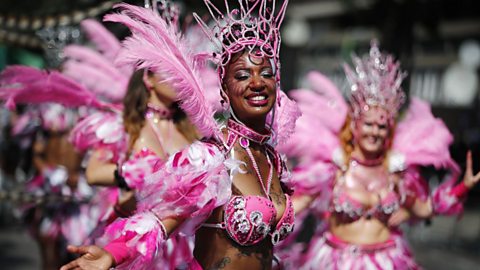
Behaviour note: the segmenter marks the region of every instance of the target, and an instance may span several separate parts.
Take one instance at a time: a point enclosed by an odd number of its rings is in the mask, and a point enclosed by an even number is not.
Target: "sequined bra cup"
[[[331,213],[335,215],[340,221],[347,222],[354,222],[362,218],[368,218],[366,219],[374,218],[386,223],[391,215],[400,208],[400,201],[398,195],[393,191],[389,191],[386,196],[379,201],[379,203],[373,206],[366,207],[364,204],[353,198],[341,187],[336,187],[334,191],[333,197],[330,209]]]
[[[277,212],[272,202],[264,197],[260,196],[233,196],[224,209],[224,221],[220,224],[222,228],[226,230],[229,236],[239,244],[247,246],[256,244],[265,239],[269,234],[273,244],[277,244],[279,241],[284,240],[293,229],[294,217],[294,212],[292,203],[290,197],[286,194],[286,208],[279,222],[275,225],[275,220]]]
[[[212,224],[208,223],[202,224],[205,227],[225,229],[230,238],[240,245],[245,246],[255,245],[270,236],[272,244],[276,244],[280,241],[285,239],[294,228],[294,211],[292,202],[289,195],[285,193],[286,203],[284,213],[278,222],[276,223],[277,211],[272,201],[265,196],[249,195],[234,195],[224,207],[223,220],[221,223],[216,223]],[[227,141],[227,147],[216,144],[224,151],[229,152],[230,148],[237,140],[240,132],[238,130],[245,127],[239,127],[237,123],[233,123],[233,132],[230,132]],[[280,177],[284,168],[280,158],[273,148],[266,146],[269,152],[275,156],[274,164]],[[258,141],[264,141],[261,137]],[[242,135],[246,133],[242,131]],[[244,143],[240,140],[240,144]]]

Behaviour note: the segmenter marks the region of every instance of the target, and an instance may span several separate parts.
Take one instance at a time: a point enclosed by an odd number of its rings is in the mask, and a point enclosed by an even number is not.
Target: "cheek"
[[[241,81],[236,80],[233,78],[231,78],[226,80],[226,84],[227,90],[230,96],[233,95],[240,95],[244,92],[246,83]]]

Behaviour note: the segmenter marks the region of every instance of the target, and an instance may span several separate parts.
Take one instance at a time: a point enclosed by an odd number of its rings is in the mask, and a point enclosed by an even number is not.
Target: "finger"
[[[467,152],[466,165],[466,170],[465,174],[467,175],[471,175],[473,174],[472,169],[472,154],[470,150]]]
[[[68,245],[67,247],[67,251],[71,253],[77,253],[78,248],[76,247],[78,246]]]
[[[89,253],[91,249],[91,246],[69,246],[69,252],[71,249],[71,252],[79,254],[82,254]]]
[[[60,269],[61,270],[66,270],[75,269],[79,268],[78,260],[75,260],[71,262],[62,266]]]

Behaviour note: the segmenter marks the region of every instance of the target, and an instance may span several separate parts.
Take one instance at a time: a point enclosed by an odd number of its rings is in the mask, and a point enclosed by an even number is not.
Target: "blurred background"
[[[379,39],[381,51],[387,51],[395,55],[409,75],[403,85],[409,96],[417,96],[431,103],[435,115],[443,119],[455,137],[451,152],[456,161],[464,168],[466,149],[473,150],[475,171],[480,170],[480,110],[479,77],[480,53],[480,2],[476,0],[290,0],[282,35],[282,86],[285,91],[301,87],[304,75],[311,70],[318,70],[330,77],[342,90],[346,90],[345,78],[341,66],[354,52],[360,55],[367,52],[372,38]],[[61,49],[68,44],[85,42],[85,38],[79,27],[79,22],[86,18],[102,18],[118,1],[86,0],[1,0],[0,5],[0,70],[11,64],[20,64],[42,67],[57,68],[62,60]],[[461,219],[439,217],[407,229],[417,259],[425,269],[480,269],[480,192],[477,188],[471,192],[467,201],[465,213]],[[38,250],[35,242],[29,237],[13,209],[14,194],[29,176],[29,165],[24,163],[26,153],[19,151],[19,146],[11,141],[7,129],[2,130],[0,138],[0,268],[5,269],[40,269]],[[205,14],[203,1],[197,0],[176,1],[181,7],[183,21],[191,21],[191,11]],[[105,25],[121,39],[129,34],[125,29],[111,24]],[[0,127],[8,127],[9,115],[2,106],[0,113]],[[142,0],[125,2],[144,5]]]

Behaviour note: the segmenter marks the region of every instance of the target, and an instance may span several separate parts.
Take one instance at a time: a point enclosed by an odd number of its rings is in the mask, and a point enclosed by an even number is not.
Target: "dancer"
[[[195,69],[203,60],[188,53],[181,44],[181,40],[148,10],[122,5],[123,14],[109,15],[107,19],[128,24],[134,36],[125,42],[126,48],[138,48],[143,50],[127,50],[136,53],[123,56],[126,60],[138,62],[140,67],[171,76],[171,83],[182,87],[176,88],[181,106],[206,138],[201,142],[195,142],[188,148],[171,156],[156,173],[148,177],[144,187],[138,190],[138,211],[134,216],[114,223],[108,230],[113,240],[103,249],[95,246],[70,247],[70,251],[83,254],[80,258],[62,267],[62,269],[107,269],[114,265],[119,269],[162,269],[154,261],[156,252],[162,249],[166,238],[178,233],[195,235],[195,261],[190,262],[189,269],[213,268],[236,269],[269,269],[272,265],[274,244],[283,239],[292,231],[294,215],[291,201],[284,186],[289,178],[282,159],[270,144],[287,139],[299,114],[295,106],[279,89],[279,29],[288,0],[283,3],[275,16],[275,1],[239,1],[240,10],[231,10],[224,16],[210,1],[205,0],[217,24],[217,35],[203,25],[220,46],[217,56],[222,88],[223,105],[231,111],[231,117],[224,126],[219,126],[213,119],[212,112]]]
[[[173,88],[165,82],[146,70],[138,70],[132,76],[128,85],[126,94],[123,100],[123,113],[116,111],[103,111],[92,115],[77,125],[72,134],[71,139],[80,151],[86,151],[90,152],[86,173],[90,185],[121,188],[119,194],[109,189],[102,193],[100,204],[107,206],[104,197],[111,198],[107,201],[114,204],[113,211],[105,211],[102,215],[102,222],[91,236],[91,243],[101,244],[101,240],[105,227],[119,217],[128,217],[136,211],[135,190],[142,188],[144,177],[153,173],[154,165],[167,158],[171,153],[177,152],[199,138],[197,133],[182,110],[178,106]],[[88,85],[92,80],[88,71],[97,64],[102,62],[102,58],[86,52],[80,48],[68,49],[71,63],[67,62],[78,80]],[[188,238],[176,237],[168,240],[169,249],[163,255],[164,267],[173,270],[193,256]],[[152,5],[153,11],[166,21],[169,27],[175,28],[178,20],[178,9],[165,0]],[[132,66],[113,63],[100,65],[110,67],[103,76],[113,77],[105,82],[114,81],[123,76],[111,76],[112,70],[118,72]],[[105,89],[98,89],[97,92],[106,93],[112,92],[105,83]],[[97,36],[99,32],[88,31]],[[109,45],[114,42],[101,42]],[[121,46],[116,47],[118,52]],[[109,53],[116,50],[112,48]]]
[[[368,55],[362,58],[353,57],[355,69],[345,66],[347,78],[351,85],[350,103],[347,105],[333,83],[319,73],[310,73],[309,78],[313,91],[295,90],[291,94],[298,102],[303,114],[299,121],[295,135],[282,149],[289,157],[298,160],[292,178],[295,183],[295,210],[300,211],[307,208],[320,219],[324,219],[326,227],[318,230],[301,261],[292,262],[300,269],[419,269],[398,227],[399,223],[411,217],[426,218],[436,214],[459,214],[462,209],[462,202],[468,190],[480,180],[480,174],[472,175],[471,154],[467,154],[467,171],[462,182],[456,185],[459,169],[450,156],[448,147],[452,140],[452,136],[441,120],[435,119],[425,102],[412,98],[404,119],[398,121],[399,110],[405,100],[405,95],[400,86],[405,76],[391,55],[382,54],[374,41]],[[423,166],[433,166],[438,169],[448,169],[451,177],[431,192],[418,170]]]
[[[37,123],[33,144],[33,164],[35,171],[34,177],[26,183],[24,192],[32,196],[33,200],[21,204],[21,208],[32,235],[39,242],[43,263],[43,269],[56,269],[64,262],[66,254],[62,250],[66,243],[81,243],[94,227],[90,221],[91,217],[90,209],[87,204],[93,192],[84,179],[81,168],[81,156],[76,152],[68,141],[68,132],[76,121],[86,112],[84,108],[78,108],[76,101],[72,101],[73,108],[67,108],[59,104],[46,102],[50,94],[54,95],[64,91],[72,93],[73,98],[84,98],[81,87],[68,80],[56,72],[46,73],[33,68],[14,66],[6,69],[0,76],[0,96],[10,108],[15,108],[15,101],[24,104],[37,103],[28,106],[29,111],[20,117],[13,129],[16,134],[22,133],[23,127],[32,128],[27,123]]]

